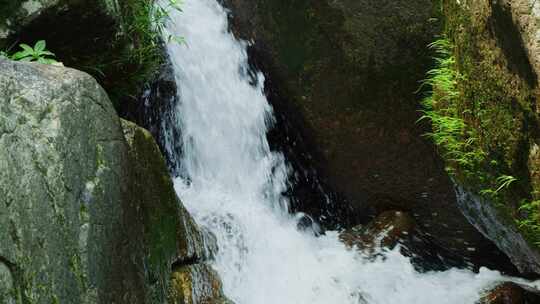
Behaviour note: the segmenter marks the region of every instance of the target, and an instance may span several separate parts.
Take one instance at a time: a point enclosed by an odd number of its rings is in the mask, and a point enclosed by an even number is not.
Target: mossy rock
[[[195,304],[199,303],[204,304],[234,304],[231,300],[227,299],[223,293],[222,284],[218,275],[208,264],[198,264],[196,265],[186,266],[176,269],[172,274],[172,289],[170,303],[175,304]]]
[[[540,164],[537,154],[539,137],[538,120],[538,77],[535,65],[536,55],[532,55],[526,38],[530,34],[516,17],[525,13],[517,10],[521,2],[491,1],[487,0],[464,4],[453,1],[443,1],[446,28],[445,32],[450,45],[449,53],[456,61],[451,67],[455,75],[453,92],[445,92],[443,87],[435,86],[434,91],[439,92],[440,100],[433,100],[433,110],[440,115],[459,119],[463,124],[462,134],[457,138],[467,150],[458,153],[470,153],[479,156],[466,161],[456,161],[455,151],[449,151],[442,143],[440,151],[452,176],[459,185],[460,201],[465,213],[473,223],[502,249],[522,272],[540,274],[540,252],[537,244],[540,239],[539,219],[540,209],[533,204],[538,198],[540,181],[538,175]]]

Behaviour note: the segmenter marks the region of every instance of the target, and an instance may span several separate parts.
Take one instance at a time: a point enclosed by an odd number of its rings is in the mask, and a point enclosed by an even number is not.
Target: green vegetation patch
[[[436,67],[428,73],[428,79],[423,83],[432,89],[423,101],[424,113],[423,119],[430,119],[433,131],[428,135],[437,146],[446,163],[447,171],[457,182],[493,203],[505,221],[516,225],[530,243],[540,247],[540,205],[539,201],[540,179],[532,173],[538,165],[530,161],[530,150],[538,141],[538,120],[535,111],[536,89],[520,65],[516,66],[514,58],[520,47],[512,37],[506,37],[512,30],[506,30],[503,38],[495,26],[505,21],[493,21],[497,9],[486,2],[486,8],[463,8],[450,0],[443,5],[446,17],[446,36],[431,44],[436,54]],[[469,17],[469,10],[476,10],[484,13]]]
[[[112,89],[114,99],[135,93],[142,84],[150,79],[155,74],[159,67],[163,62],[163,39],[173,40],[180,40],[179,38],[170,36],[166,37],[164,32],[166,24],[169,20],[169,13],[174,10],[180,10],[180,0],[168,0],[162,5],[153,0],[130,0],[120,2],[120,26],[122,33],[114,43],[119,49],[120,56],[111,60],[106,60],[97,64],[96,69],[111,67],[117,70],[125,70],[124,76],[127,78],[115,84],[119,88],[118,90]]]
[[[56,55],[46,49],[46,43],[44,40],[40,40],[32,47],[26,44],[20,44],[20,47],[22,50],[10,55],[5,51],[0,51],[0,57],[3,57],[18,61],[23,61],[30,62],[34,61],[45,64],[53,64],[57,62],[53,57]]]
[[[24,25],[17,34],[10,37],[7,42],[8,49],[3,53],[12,53],[15,46],[23,44],[32,45],[41,40],[47,41],[47,47],[64,65],[84,71],[92,75],[105,88],[118,110],[126,102],[136,99],[145,83],[153,77],[164,60],[164,40],[178,39],[174,37],[163,37],[165,26],[169,19],[169,13],[180,8],[180,0],[169,0],[159,4],[154,0],[128,0],[113,2],[119,5],[113,5],[107,0],[96,1],[92,0],[75,1],[63,0],[56,5],[48,7],[41,12],[39,17]]]

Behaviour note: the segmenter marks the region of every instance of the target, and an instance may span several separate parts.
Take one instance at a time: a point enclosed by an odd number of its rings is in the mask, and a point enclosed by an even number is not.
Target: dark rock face
[[[298,184],[300,188],[308,189],[329,186],[337,192],[328,205],[324,197],[318,196],[296,202],[294,209],[308,213],[327,227],[352,226],[363,223],[383,211],[397,209],[409,212],[426,234],[433,236],[433,242],[440,248],[470,261],[494,261],[505,257],[469,223],[458,208],[452,185],[433,147],[422,135],[428,131],[427,126],[417,122],[420,116],[417,89],[431,63],[431,55],[426,46],[433,41],[439,25],[432,18],[437,10],[432,1],[346,1],[224,0],[225,5],[231,9],[232,30],[240,37],[254,42],[249,50],[253,64],[267,75],[266,91],[278,115],[278,126],[282,115],[290,133],[285,136],[270,136],[270,140],[286,140],[286,146],[295,147],[287,156],[297,154],[291,159],[299,164],[296,168],[306,168],[307,175],[297,177],[308,182]],[[313,179],[313,170],[321,175]]]
[[[119,1],[115,0],[7,0],[14,3],[5,4],[0,0],[0,11],[7,9],[12,11],[11,17],[4,20],[0,14],[0,49],[12,53],[18,50],[21,43],[32,45],[41,39],[47,41],[47,49],[56,54],[56,59],[65,65],[85,72],[93,76],[106,91],[118,112],[122,112],[127,107],[133,106],[145,83],[153,77],[162,61],[159,42],[159,34],[152,31],[150,15],[145,13],[144,1],[134,0]],[[10,26],[3,26],[4,22]]]
[[[164,62],[160,67],[155,76],[151,81],[146,84],[141,95],[136,102],[131,102],[123,106],[119,114],[122,117],[135,122],[146,129],[153,135],[157,142],[167,161],[168,168],[174,176],[181,173],[180,163],[178,163],[176,155],[182,155],[182,137],[177,124],[179,112],[175,109],[179,104],[180,100],[178,94],[178,90],[171,61],[168,54],[163,53]]]
[[[20,42],[32,45],[39,40],[46,40],[48,49],[56,54],[56,58],[67,66],[73,67],[87,72],[92,75],[99,76],[99,80],[104,80],[111,71],[106,69],[101,63],[104,58],[113,58],[118,55],[113,52],[121,50],[112,48],[116,37],[119,33],[118,21],[121,17],[116,10],[115,1],[98,0],[94,1],[82,0],[77,1],[66,0],[26,1],[15,0],[20,4],[7,21],[10,25],[9,30],[5,30],[7,36],[0,38],[0,48],[16,51]],[[7,7],[0,3],[0,7],[3,11]],[[104,87],[108,87],[107,83]]]
[[[489,291],[487,293],[477,304],[533,304],[540,303],[540,292],[511,282],[507,282],[501,284]]]
[[[45,65],[13,62],[0,59],[0,147],[0,211],[0,303],[7,303],[149,303],[163,303],[171,296],[173,271],[179,267],[205,266],[204,261],[210,258],[215,250],[215,241],[212,236],[201,231],[184,208],[176,195],[163,157],[149,132],[126,121],[121,122],[102,88],[89,75],[70,69]]]

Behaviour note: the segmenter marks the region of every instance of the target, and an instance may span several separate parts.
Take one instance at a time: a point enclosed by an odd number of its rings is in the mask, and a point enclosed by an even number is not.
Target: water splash
[[[228,31],[226,11],[214,0],[185,0],[182,14],[173,13],[174,24],[169,25],[170,34],[186,37],[185,45],[169,44],[168,49],[173,63],[182,101],[175,110],[178,118],[176,127],[181,129],[184,154],[174,156],[182,163],[183,175],[174,182],[177,192],[198,223],[215,233],[220,250],[213,265],[222,278],[226,295],[238,304],[326,304],[330,303],[351,304],[365,303],[374,304],[396,303],[423,304],[455,304],[476,303],[482,290],[506,279],[497,272],[483,269],[477,274],[464,270],[455,269],[443,272],[417,273],[408,260],[396,251],[387,252],[384,258],[369,261],[356,252],[347,250],[338,239],[337,233],[329,233],[321,237],[297,229],[297,219],[287,212],[288,201],[282,194],[287,188],[287,177],[290,173],[282,154],[271,152],[265,135],[273,121],[272,110],[263,93],[264,78],[260,73],[254,76],[248,73],[246,43],[235,39]]]

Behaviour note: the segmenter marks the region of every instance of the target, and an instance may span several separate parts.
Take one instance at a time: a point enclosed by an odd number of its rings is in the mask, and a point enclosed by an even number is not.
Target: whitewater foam
[[[367,260],[355,251],[347,250],[334,231],[318,238],[308,231],[297,231],[297,218],[289,214],[287,198],[281,194],[287,189],[290,170],[282,154],[271,151],[265,135],[273,121],[272,109],[263,93],[264,76],[259,72],[254,78],[248,71],[246,42],[236,40],[228,30],[226,11],[214,0],[185,0],[182,13],[172,12],[173,22],[168,29],[171,34],[184,37],[186,44],[168,44],[168,50],[174,66],[181,101],[176,109],[177,128],[182,129],[183,155],[172,155],[181,162],[184,172],[175,181],[176,190],[187,208],[199,224],[208,228],[216,235],[220,249],[213,266],[222,278],[226,295],[238,304],[356,304],[360,303],[379,304],[393,303],[418,304],[473,304],[479,299],[481,291],[507,279],[497,272],[483,269],[477,274],[470,271],[454,269],[443,272],[417,273],[408,259],[395,250],[376,260]]]

